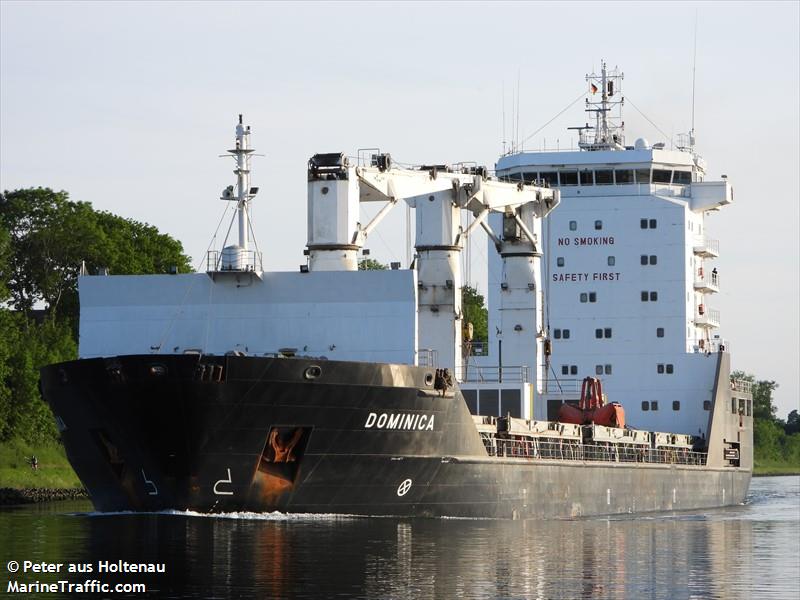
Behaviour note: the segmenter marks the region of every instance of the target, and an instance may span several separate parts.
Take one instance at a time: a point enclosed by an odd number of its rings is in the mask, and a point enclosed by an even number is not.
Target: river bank
[[[16,490],[78,490],[83,488],[82,484],[69,463],[62,445],[54,441],[37,444],[30,444],[18,438],[13,438],[0,444],[0,488]],[[31,468],[31,459],[34,455],[39,463],[37,469]]]
[[[757,477],[774,476],[791,476],[800,475],[800,464],[794,464],[788,461],[762,461],[755,459],[754,464],[753,476]]]

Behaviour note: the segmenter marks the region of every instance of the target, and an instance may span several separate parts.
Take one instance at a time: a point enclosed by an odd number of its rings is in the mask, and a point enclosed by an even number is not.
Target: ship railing
[[[568,394],[571,396],[579,392],[582,384],[583,379],[548,379],[542,384],[544,394]]]
[[[704,272],[701,270],[696,273],[694,284],[694,288],[698,289],[719,290],[720,281],[719,274],[713,271],[709,272]]]
[[[693,248],[694,253],[706,257],[711,258],[719,256],[719,240],[703,238],[698,239]]]
[[[207,252],[207,263],[206,270],[208,273],[225,272],[254,272],[259,273],[263,271],[262,264],[262,253],[258,251],[241,249],[234,250],[226,249],[225,253],[213,250]]]
[[[567,460],[620,463],[672,464],[687,465],[706,465],[707,453],[678,448],[651,448],[638,445],[616,444],[584,444],[566,440],[555,441],[532,439],[521,440],[483,437],[484,445],[490,457],[506,458]]]
[[[727,339],[716,338],[711,340],[696,340],[689,350],[691,352],[709,354],[707,353],[730,352],[731,350],[730,342]]]
[[[720,311],[716,309],[703,308],[702,312],[699,307],[695,316],[695,323],[700,326],[703,326],[717,328],[720,326]]]
[[[731,390],[744,393],[751,394],[752,392],[752,382],[746,380],[740,379],[731,379]]]
[[[456,367],[456,376],[459,381],[466,382],[514,383],[522,383],[530,381],[529,366],[482,366],[470,364],[465,366]]]
[[[438,352],[434,349],[417,349],[417,365],[425,367],[438,367]]]

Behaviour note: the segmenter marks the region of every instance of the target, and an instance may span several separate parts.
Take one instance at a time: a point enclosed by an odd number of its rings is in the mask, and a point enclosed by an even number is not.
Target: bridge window
[[[706,411],[710,411],[711,407],[711,401],[709,400],[704,400],[703,405],[703,409]]]
[[[530,184],[535,182],[538,178],[538,172],[525,172],[521,174],[521,178],[526,184]],[[520,174],[516,174],[516,180],[520,180]]]
[[[673,183],[683,185],[687,185],[691,183],[691,171],[681,171],[675,170],[673,177]]]
[[[550,186],[558,186],[558,172],[542,172],[539,174],[541,180],[546,184]]]
[[[594,172],[591,170],[585,170],[580,172],[579,176],[580,178],[580,185],[585,186],[589,186],[594,185]]]
[[[574,186],[578,185],[578,171],[559,171],[560,185],[563,186]]]
[[[650,404],[650,409],[653,411],[657,411],[658,409],[658,402],[656,401],[651,401]]]
[[[649,410],[649,402],[647,401],[642,401],[641,406],[642,411],[646,411],[645,412]]]
[[[636,183],[643,184],[650,184],[650,169],[638,169],[635,171]]]
[[[653,183],[659,183],[670,184],[671,180],[672,171],[664,169],[654,169],[652,175],[653,179]]]
[[[613,171],[609,169],[607,170],[595,170],[595,179],[596,185],[604,185],[613,184]]]
[[[624,184],[633,184],[634,180],[633,170],[615,170],[615,180],[617,185]]]
[[[673,400],[672,405],[673,411],[679,411],[680,409],[680,401],[676,401],[678,400],[674,401]]]

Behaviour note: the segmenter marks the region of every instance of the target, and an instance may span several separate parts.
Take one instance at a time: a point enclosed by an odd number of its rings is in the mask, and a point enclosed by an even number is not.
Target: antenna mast
[[[227,186],[222,192],[221,200],[236,202],[238,222],[238,244],[234,244],[224,247],[221,254],[221,264],[214,266],[226,271],[261,271],[261,265],[260,254],[256,246],[255,251],[249,250],[249,240],[251,231],[249,209],[250,203],[259,189],[250,185],[250,164],[251,156],[254,151],[250,146],[250,127],[243,125],[243,118],[240,113],[236,130],[235,148],[226,150],[236,161],[236,167],[233,171],[237,178],[236,186],[232,185]]]
[[[692,102],[691,125],[689,145],[691,150],[694,151],[695,141],[695,101],[696,79],[696,69],[697,47],[698,14],[698,13],[696,9],[695,16],[694,41],[692,80]]]
[[[610,71],[602,60],[600,74],[593,73],[585,76],[590,87],[589,91],[592,96],[600,91],[600,101],[586,99],[586,111],[595,115],[595,125],[576,128],[579,132],[579,147],[583,150],[625,150],[624,123],[622,116],[622,108],[625,99],[621,95],[622,89],[621,82],[624,78],[624,74],[620,73],[616,67]]]

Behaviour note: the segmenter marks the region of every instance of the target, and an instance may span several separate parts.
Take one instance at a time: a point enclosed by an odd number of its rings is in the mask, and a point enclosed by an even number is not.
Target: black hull
[[[636,512],[698,509],[742,503],[752,474],[747,469],[670,465],[541,460],[488,457],[459,390],[437,391],[433,369],[398,365],[296,359],[181,356],[135,356],[82,360],[50,366],[42,370],[42,392],[57,417],[70,462],[88,490],[96,508],[101,511],[178,509],[204,512],[269,511],[340,514],[504,518],[556,518]]]

